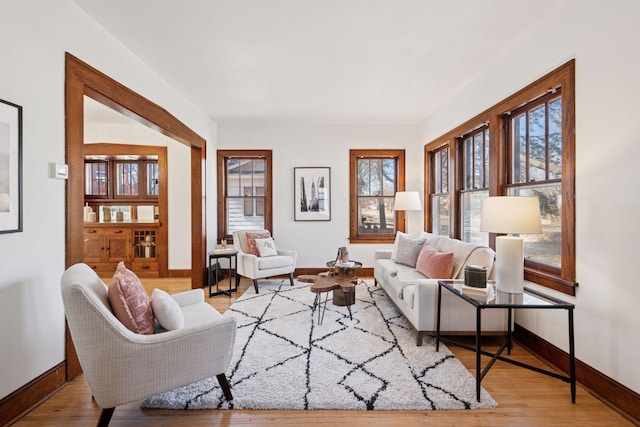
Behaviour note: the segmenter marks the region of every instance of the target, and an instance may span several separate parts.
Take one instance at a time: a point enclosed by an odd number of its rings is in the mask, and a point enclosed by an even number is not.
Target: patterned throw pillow
[[[119,262],[109,287],[108,292],[109,301],[115,315],[122,324],[132,331],[139,334],[154,334],[154,318],[149,298],[142,284],[136,275],[125,267],[124,262]]]
[[[396,257],[395,262],[413,267],[415,267],[417,262],[418,256],[425,242],[425,239],[410,239],[400,235],[399,239]]]
[[[435,279],[450,279],[453,273],[454,265],[453,253],[446,253],[437,251],[429,245],[425,243],[419,254],[416,264],[416,270],[428,278]]]
[[[264,239],[257,239],[255,240],[260,257],[265,257],[274,256],[278,254],[276,248],[275,243],[273,239],[269,237]]]
[[[271,237],[269,230],[264,232],[247,232],[246,235],[248,250],[249,253],[260,257],[257,247],[256,243],[256,239],[263,239]]]

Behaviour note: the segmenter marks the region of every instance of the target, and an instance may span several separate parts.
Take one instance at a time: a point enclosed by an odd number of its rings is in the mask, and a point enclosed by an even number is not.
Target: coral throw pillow
[[[108,293],[109,301],[115,315],[122,324],[135,333],[144,334],[153,334],[155,322],[151,305],[150,300],[142,284],[136,275],[125,267],[124,262],[120,262],[117,266],[116,271],[109,286]]]
[[[448,253],[438,252],[428,244],[424,244],[421,250],[416,263],[416,270],[425,276],[432,279],[450,279],[453,273],[454,265],[453,253]]]
[[[256,241],[256,239],[265,239],[271,237],[269,230],[264,232],[247,232],[246,235],[248,249],[249,253],[260,257]]]

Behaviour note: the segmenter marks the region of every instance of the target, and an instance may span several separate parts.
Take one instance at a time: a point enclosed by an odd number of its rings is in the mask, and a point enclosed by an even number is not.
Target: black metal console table
[[[571,401],[575,404],[576,387],[575,366],[574,331],[573,313],[574,305],[526,287],[523,294],[514,294],[495,292],[493,296],[485,297],[473,296],[463,293],[462,289],[463,281],[457,280],[438,280],[437,313],[436,340],[436,351],[439,351],[439,345],[440,341],[458,346],[476,352],[476,386],[477,400],[480,401],[481,381],[495,362],[499,360],[565,381],[570,383],[571,391]],[[512,313],[514,309],[564,309],[568,312],[569,358],[570,375],[566,376],[523,363],[501,355],[505,348],[507,348],[507,354],[511,355],[512,341]],[[441,303],[441,296],[443,288],[475,307],[476,311],[476,326],[475,347],[446,338],[440,337]],[[481,312],[486,309],[508,309],[508,328],[506,340],[495,354],[481,349]],[[487,364],[483,370],[481,366],[481,355],[491,356],[491,360]]]

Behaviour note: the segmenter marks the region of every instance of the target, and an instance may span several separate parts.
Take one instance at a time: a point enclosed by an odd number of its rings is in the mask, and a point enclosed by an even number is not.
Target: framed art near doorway
[[[295,221],[331,221],[331,200],[330,167],[294,167],[294,217]]]
[[[0,99],[0,233],[22,232],[22,107]]]

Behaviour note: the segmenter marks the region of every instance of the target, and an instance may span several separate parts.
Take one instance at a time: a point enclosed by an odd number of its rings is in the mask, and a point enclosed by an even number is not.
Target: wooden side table
[[[335,298],[335,292],[338,290],[343,294],[344,304],[338,304],[333,300],[334,305],[343,305],[347,307],[349,314],[350,320],[352,320],[351,306],[355,301],[355,287],[357,283],[357,277],[341,275],[336,276],[329,273],[322,273],[318,275],[301,275],[297,277],[298,281],[306,283],[312,283],[310,287],[310,291],[316,294],[314,302],[313,310],[318,309],[318,324],[322,324],[328,298],[328,293],[333,290],[334,294],[333,298]],[[325,299],[322,303],[321,293],[325,293]]]

